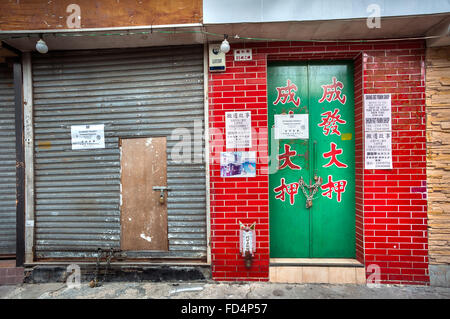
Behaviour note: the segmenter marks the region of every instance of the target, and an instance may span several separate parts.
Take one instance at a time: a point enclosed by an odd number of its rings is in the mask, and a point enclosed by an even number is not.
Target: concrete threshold
[[[314,266],[321,267],[319,266],[328,267],[364,267],[364,265],[355,259],[328,258],[270,258],[270,265],[277,266]]]
[[[269,268],[269,278],[270,282],[279,283],[314,283],[337,284],[366,284],[365,266],[355,259],[342,259],[302,258],[271,258]]]

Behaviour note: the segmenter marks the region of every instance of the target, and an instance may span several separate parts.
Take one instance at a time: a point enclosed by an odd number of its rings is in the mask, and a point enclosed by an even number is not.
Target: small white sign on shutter
[[[71,132],[72,150],[91,149],[105,148],[104,128],[104,124],[98,124],[94,125],[71,125]]]

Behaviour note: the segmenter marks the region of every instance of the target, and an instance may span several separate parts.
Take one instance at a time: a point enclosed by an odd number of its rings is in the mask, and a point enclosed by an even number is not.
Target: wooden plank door
[[[168,247],[167,197],[168,193],[164,192],[165,201],[162,205],[159,200],[161,192],[153,190],[153,186],[167,186],[167,167],[166,138],[161,136],[156,138],[141,138],[121,139],[121,180],[122,190],[121,219],[121,249],[129,251],[150,250],[167,251]]]

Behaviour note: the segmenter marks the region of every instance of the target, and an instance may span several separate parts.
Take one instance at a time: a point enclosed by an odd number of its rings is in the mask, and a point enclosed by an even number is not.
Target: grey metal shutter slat
[[[162,47],[122,50],[100,50],[73,52],[59,52],[33,56],[33,90],[34,102],[35,168],[36,254],[38,258],[58,258],[95,256],[96,248],[120,247],[120,161],[119,138],[155,136],[167,136],[168,174],[168,225],[169,252],[152,252],[154,256],[165,257],[200,258],[206,256],[206,206],[205,163],[179,164],[171,159],[171,148],[179,142],[171,137],[174,128],[187,128],[193,136],[194,120],[203,121],[203,48],[199,46]],[[71,151],[70,126],[78,124],[105,124],[105,149],[81,150]],[[204,141],[192,139],[191,150],[197,145],[204,149]]]
[[[16,177],[15,122],[14,87],[13,80],[13,70],[4,64],[0,64],[0,255],[12,255],[16,253]]]

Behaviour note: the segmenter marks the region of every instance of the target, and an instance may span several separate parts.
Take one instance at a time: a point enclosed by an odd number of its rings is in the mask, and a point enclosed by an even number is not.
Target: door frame
[[[353,78],[354,100],[355,161],[355,247],[356,255],[354,260],[361,264],[365,264],[364,251],[364,230],[363,226],[364,214],[363,204],[364,192],[364,139],[363,135],[364,130],[363,95],[363,76],[364,70],[363,55],[363,51],[352,51],[341,55],[338,59],[333,52],[329,53],[322,53],[314,54],[313,59],[309,53],[288,55],[276,54],[271,54],[267,56],[266,63],[277,61],[293,61],[305,63],[311,61],[353,61]],[[310,260],[309,264],[314,264],[314,258],[301,259],[285,258],[287,265],[291,263],[296,264],[305,260]],[[270,258],[270,266],[276,265],[275,259]],[[337,259],[323,259],[321,265],[328,260],[332,263]],[[267,186],[267,194],[270,195],[270,188]],[[270,232],[270,220],[269,222],[269,234]],[[270,237],[269,239],[269,251],[270,249]],[[266,81],[267,79],[267,68],[266,70]],[[268,145],[268,152],[270,151]]]

